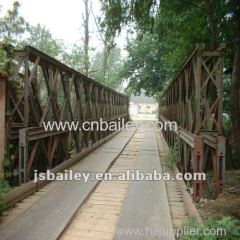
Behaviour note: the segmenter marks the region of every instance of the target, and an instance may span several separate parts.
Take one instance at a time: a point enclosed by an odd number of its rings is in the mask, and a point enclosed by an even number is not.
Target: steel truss
[[[5,123],[5,129],[6,137],[1,127],[1,140],[5,137],[6,147],[1,148],[0,150],[8,149],[5,156],[12,159],[9,168],[11,172],[14,169],[19,169],[19,183],[25,182],[32,178],[33,174],[33,168],[43,172],[54,167],[68,158],[72,155],[77,153],[90,146],[111,133],[111,131],[102,131],[95,129],[92,131],[45,131],[43,127],[43,121],[70,121],[79,122],[80,126],[85,121],[99,121],[101,117],[104,121],[118,121],[121,119],[128,120],[128,108],[129,98],[91,79],[54,59],[30,46],[26,46],[23,50],[18,51],[14,51],[12,58],[15,67],[14,73],[7,77],[1,75],[1,84],[6,84],[6,91],[3,92],[0,106],[5,105],[6,100],[6,111],[0,113],[2,119],[6,114]],[[12,80],[14,75],[16,79]],[[1,156],[1,162],[4,158]]]
[[[200,172],[207,172],[212,169],[214,180],[215,190],[215,194],[218,195],[224,180],[225,164],[225,141],[222,130],[222,113],[223,73],[223,51],[224,47],[223,43],[216,51],[206,51],[204,44],[197,44],[194,50],[175,77],[161,94],[159,108],[159,117],[160,121],[175,121],[178,126],[178,131],[165,131],[164,135],[169,146],[174,147],[178,138],[179,159],[177,163],[179,169],[182,173],[191,172],[195,173]],[[193,188],[193,197],[196,201],[201,198],[203,194],[203,188],[205,185],[201,179],[187,183]]]

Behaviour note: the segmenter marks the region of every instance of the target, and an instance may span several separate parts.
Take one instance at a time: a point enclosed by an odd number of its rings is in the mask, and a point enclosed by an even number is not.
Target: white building
[[[132,119],[142,119],[140,120],[148,119],[150,120],[157,119],[158,108],[158,104],[154,98],[152,97],[148,97],[143,94],[139,95],[141,96],[131,96],[130,99],[130,110],[129,108],[130,115]]]

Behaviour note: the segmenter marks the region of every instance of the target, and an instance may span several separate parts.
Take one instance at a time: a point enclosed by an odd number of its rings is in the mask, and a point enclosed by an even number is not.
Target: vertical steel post
[[[4,76],[0,73],[0,174],[3,173],[4,169],[3,168],[3,163],[5,156],[5,114],[6,96],[6,77]]]
[[[195,82],[195,103],[196,113],[195,120],[196,122],[195,133],[199,133],[200,129],[201,116],[200,112],[201,104],[201,76],[202,78],[201,66],[202,50],[203,46],[201,45],[197,45],[198,50],[197,52],[197,56],[195,61],[196,61],[194,66]]]
[[[27,170],[28,152],[28,144],[27,133],[27,129],[20,129],[19,132],[19,185],[27,181],[28,176],[27,175]]]
[[[29,123],[29,71],[28,54],[25,58],[25,67],[24,84],[24,127],[28,127]]]
[[[27,56],[25,56],[24,65],[25,70],[24,79],[24,128],[19,130],[19,184],[20,184],[27,181],[27,170],[28,152],[28,143],[26,137],[26,129],[28,128],[29,124],[29,75],[29,60],[28,58],[29,54],[29,50],[27,47]]]
[[[203,137],[201,136],[196,136],[194,141],[195,141],[194,145],[193,154],[193,173],[202,173],[203,171],[203,152],[204,154],[203,145]],[[199,180],[194,180],[193,183],[193,196],[194,200],[200,200],[196,198],[201,198],[202,196],[203,185],[203,181],[201,179]]]
[[[225,160],[226,152],[226,141],[225,137],[221,136],[217,136],[217,147],[216,151],[217,159],[219,163],[219,170],[218,168],[219,174],[219,179],[217,183],[218,184],[217,186],[220,192],[221,185],[223,185],[225,180],[225,168],[226,162],[225,164],[226,158]]]
[[[217,118],[218,125],[218,129],[221,133],[223,130],[222,128],[223,124],[223,114],[222,116],[223,110],[223,77],[224,61],[223,56],[220,56],[219,59],[220,62],[218,70],[217,83],[217,96],[219,97],[218,110],[218,120]]]

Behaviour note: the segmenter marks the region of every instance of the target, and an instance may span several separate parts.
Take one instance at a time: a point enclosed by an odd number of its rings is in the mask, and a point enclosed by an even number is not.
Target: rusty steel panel
[[[33,172],[33,168],[43,172],[54,167],[68,158],[80,152],[100,140],[109,135],[111,131],[101,131],[97,129],[90,131],[55,131],[45,131],[43,127],[44,121],[61,121],[78,122],[80,129],[84,121],[97,121],[101,118],[105,121],[117,121],[120,119],[127,121],[129,117],[128,110],[128,97],[109,88],[80,73],[30,46],[26,46],[23,50],[15,50],[11,55],[12,59],[15,64],[15,72],[8,77],[9,82],[13,74],[17,83],[9,85],[7,89],[6,123],[7,131],[6,141],[8,148],[7,154],[12,160],[9,170],[17,169],[19,172],[19,183],[27,181],[32,178]]]
[[[180,70],[162,93],[160,98],[159,109],[159,121],[167,120],[176,122],[178,126],[178,131],[173,132],[165,131],[164,135],[169,145],[173,147],[177,139],[179,139],[179,154],[180,158],[177,164],[181,172],[205,172],[208,170],[213,170],[214,181],[217,195],[220,191],[224,176],[225,166],[225,142],[222,130],[222,107],[223,77],[223,54],[224,44],[214,51],[207,51],[204,44],[197,44],[195,49],[190,55]],[[204,183],[200,181],[194,181],[187,184],[192,186],[193,190],[193,197],[197,199],[201,198],[203,194],[203,187]]]

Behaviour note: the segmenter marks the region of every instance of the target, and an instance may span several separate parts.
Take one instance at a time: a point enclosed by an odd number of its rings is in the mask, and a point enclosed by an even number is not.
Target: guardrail
[[[215,194],[218,195],[224,180],[225,164],[225,139],[222,132],[222,113],[223,71],[223,51],[224,47],[223,43],[216,51],[206,51],[204,44],[197,44],[195,48],[173,80],[168,85],[161,95],[159,107],[159,121],[175,121],[178,125],[178,131],[165,131],[164,135],[168,144],[173,148],[179,138],[178,148],[179,152],[179,159],[177,163],[179,170],[184,173],[189,172],[207,172],[212,170],[213,174],[213,180],[215,187]],[[193,197],[196,201],[203,196],[203,189],[204,183],[201,179],[192,182],[188,182],[187,185],[192,187],[193,191]]]
[[[68,131],[45,131],[43,127],[43,121],[54,121],[58,122],[62,121],[77,122],[81,125],[85,121],[99,121],[101,117],[104,121],[118,121],[121,119],[129,120],[128,108],[129,98],[99,83],[67,66],[30,46],[26,46],[23,50],[15,50],[10,54],[12,65],[11,73],[6,77],[1,77],[0,83],[4,79],[7,86],[3,93],[5,97],[1,99],[0,104],[6,101],[6,109],[3,113],[2,107],[0,115],[5,117],[5,130],[0,129],[2,137],[6,133],[4,140],[6,142],[5,153],[5,158],[11,159],[10,164],[6,168],[11,172],[15,169],[19,170],[19,183],[26,182],[32,178],[33,174],[33,168],[43,172],[56,166],[70,157],[70,156],[78,153],[111,134],[111,131],[102,131],[96,128],[91,131]]]

